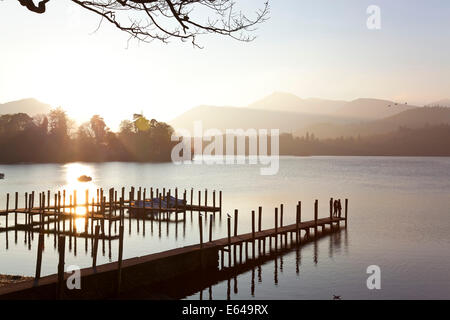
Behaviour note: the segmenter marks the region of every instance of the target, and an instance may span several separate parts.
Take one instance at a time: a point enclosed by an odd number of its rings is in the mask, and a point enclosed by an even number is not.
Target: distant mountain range
[[[330,138],[356,136],[366,136],[391,132],[396,130],[401,127],[412,129],[435,125],[446,124],[450,124],[450,107],[421,107],[407,110],[395,115],[382,119],[365,122],[345,124],[345,125],[327,122],[325,123],[319,123],[297,130],[294,135],[299,136],[303,136],[307,133],[312,133],[319,138]]]
[[[428,106],[445,106],[449,108],[421,107],[393,101],[376,99],[358,99],[351,101],[319,99],[315,98],[303,99],[289,93],[276,92],[245,107],[217,106],[200,106],[190,109],[168,123],[176,129],[180,128],[193,129],[194,121],[202,120],[203,129],[216,128],[221,130],[242,128],[269,129],[279,129],[283,132],[291,133],[300,136],[311,133],[320,138],[328,138],[380,134],[395,131],[400,127],[419,128],[426,125],[449,124],[450,120],[450,99],[445,99],[430,103]],[[16,101],[0,104],[0,114],[17,113],[26,113],[32,116],[38,114],[47,113],[51,110],[50,106],[35,99],[24,99]]]
[[[222,130],[228,128],[232,129],[239,128],[245,129],[252,128],[258,129],[263,128],[271,129],[278,128],[283,132],[292,133],[303,136],[306,132],[313,133],[318,137],[333,137],[365,135],[383,133],[395,130],[400,126],[415,128],[427,124],[450,123],[448,116],[449,110],[420,107],[401,102],[377,99],[358,99],[351,101],[316,99],[302,99],[290,93],[276,92],[245,107],[235,107],[201,106],[192,108],[170,122],[174,128],[184,128],[192,130],[194,121],[202,120],[204,129],[215,128]],[[441,101],[430,105],[438,104],[443,105],[446,100]]]
[[[333,115],[312,114],[293,112],[285,112],[236,107],[199,106],[189,110],[169,123],[175,128],[183,128],[193,131],[194,121],[202,120],[203,129],[216,128],[221,130],[242,128],[243,129],[253,128],[258,129],[279,129],[283,132],[291,132],[295,131],[299,128],[306,127],[316,123],[329,122],[340,124],[350,123],[357,120],[353,118],[340,117]]]
[[[409,105],[404,102],[395,102],[386,100],[374,99],[358,99],[351,101],[335,100],[317,99],[319,98],[302,99],[290,93],[276,92],[248,106],[249,108],[256,109],[296,112],[303,113],[328,115],[340,117],[348,117],[360,119],[365,119],[369,120],[380,119],[394,115],[403,111],[418,107]]]
[[[32,98],[28,99],[24,99],[16,101],[8,102],[9,103],[0,104],[0,115],[4,114],[25,113],[31,116],[48,113],[51,109],[49,105]]]

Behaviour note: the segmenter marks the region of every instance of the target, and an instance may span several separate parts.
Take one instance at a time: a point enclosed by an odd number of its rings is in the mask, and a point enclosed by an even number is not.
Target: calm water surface
[[[162,188],[223,190],[223,221],[217,218],[214,225],[214,238],[224,237],[226,232],[225,214],[239,208],[239,232],[250,232],[250,212],[263,205],[263,228],[273,227],[273,209],[283,203],[285,207],[285,223],[295,223],[295,203],[301,199],[303,206],[302,219],[312,219],[314,199],[319,199],[319,216],[327,216],[329,197],[350,199],[348,228],[292,251],[253,270],[212,286],[213,299],[226,299],[229,286],[231,299],[331,299],[334,293],[345,299],[381,299],[450,298],[450,158],[336,157],[313,157],[303,158],[285,157],[280,160],[280,172],[274,176],[260,176],[258,166],[243,165],[225,166],[119,163],[90,164],[86,163],[27,165],[0,165],[0,172],[6,173],[6,180],[0,180],[0,207],[4,209],[6,193],[18,191],[21,195],[21,208],[24,192],[36,191],[79,190],[79,198],[84,198],[84,189],[89,188],[93,197],[95,188],[101,187],[105,189],[135,186]],[[148,221],[143,225],[125,223],[124,259],[199,242],[199,234],[196,214],[187,213],[186,221],[178,224],[152,224]],[[28,244],[23,233],[0,233],[0,273],[34,275],[37,236]],[[91,264],[90,241],[86,252],[84,239],[78,239],[67,255],[66,263],[85,267]],[[46,238],[43,260],[43,274],[56,273],[57,257],[53,234]],[[370,265],[380,265],[382,275],[381,290],[368,290],[366,286],[366,268]],[[117,241],[105,242],[99,250],[99,264],[117,260]],[[91,175],[95,179],[89,184],[77,183],[76,178],[83,174]],[[201,294],[197,293],[188,299],[199,299]],[[5,219],[0,216],[0,226],[4,225]],[[206,300],[209,294],[204,290],[202,295]]]

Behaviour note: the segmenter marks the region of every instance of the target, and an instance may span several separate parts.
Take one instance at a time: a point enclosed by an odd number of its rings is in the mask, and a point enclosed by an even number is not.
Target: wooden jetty
[[[108,189],[108,199],[104,194],[104,189],[96,189],[96,197],[90,199],[89,190],[85,190],[85,200],[83,204],[78,202],[76,189],[70,196],[65,190],[56,192],[52,195],[50,191],[37,193],[33,192],[23,194],[24,206],[19,208],[19,192],[14,192],[14,205],[10,194],[6,194],[6,208],[0,211],[0,217],[5,217],[4,226],[0,227],[0,232],[17,231],[29,231],[36,232],[44,229],[48,230],[52,227],[59,232],[66,232],[66,221],[70,222],[67,230],[74,233],[75,219],[86,219],[84,234],[93,236],[94,224],[99,223],[115,224],[125,218],[124,211],[130,212],[129,218],[139,217],[170,222],[170,216],[175,215],[175,220],[178,221],[178,214],[188,211],[210,212],[214,213],[222,211],[222,191],[219,191],[219,201],[216,206],[216,191],[213,191],[213,204],[208,206],[207,197],[208,190],[205,190],[205,203],[201,205],[201,190],[198,196],[198,204],[194,204],[194,190],[191,189],[190,205],[187,199],[187,190],[183,192],[182,198],[178,198],[178,188],[174,189],[175,198],[181,201],[170,202],[165,200],[172,199],[171,190],[150,188],[148,194],[146,188],[140,188],[131,187],[127,198],[124,186],[120,191],[120,197],[114,188]],[[158,198],[159,205],[146,206],[138,203],[150,203]],[[173,206],[166,205],[173,204]]]
[[[302,205],[299,201],[296,207],[296,220],[294,224],[283,225],[284,205],[274,209],[274,228],[262,230],[261,225],[262,208],[258,207],[258,226],[256,226],[256,211],[251,212],[252,224],[250,233],[238,234],[238,211],[234,211],[234,226],[232,235],[231,220],[232,216],[228,214],[227,223],[228,237],[214,240],[210,229],[209,241],[204,241],[202,214],[199,217],[199,233],[200,243],[140,257],[122,260],[123,246],[123,220],[119,220],[121,224],[119,239],[119,261],[98,266],[93,263],[93,267],[80,270],[81,280],[81,290],[71,290],[65,289],[65,282],[72,274],[64,272],[64,244],[64,236],[59,237],[59,251],[60,261],[57,274],[5,287],[0,288],[0,299],[53,299],[57,298],[72,299],[93,299],[117,297],[121,291],[129,291],[141,286],[187,277],[194,272],[204,271],[211,272],[230,268],[254,261],[268,254],[291,247],[295,245],[299,246],[305,241],[316,239],[322,234],[339,230],[341,222],[347,224],[348,208],[348,199],[345,200],[344,213],[333,208],[333,199],[330,199],[330,210],[326,217],[319,218],[319,209],[317,199],[314,206],[314,219],[309,221],[302,221]],[[93,256],[94,262],[96,258],[96,251]]]

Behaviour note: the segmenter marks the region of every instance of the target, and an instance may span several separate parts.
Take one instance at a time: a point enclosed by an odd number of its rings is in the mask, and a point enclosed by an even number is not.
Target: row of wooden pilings
[[[18,226],[18,213],[25,213],[25,225],[31,225],[34,223],[33,216],[38,214],[43,220],[39,222],[45,224],[45,216],[49,219],[52,212],[55,218],[61,213],[70,215],[69,218],[77,216],[76,210],[79,206],[77,202],[77,190],[74,190],[69,196],[69,204],[66,203],[66,190],[62,190],[54,194],[54,202],[51,206],[51,195],[50,191],[39,193],[39,205],[35,208],[35,192],[25,192],[25,202],[23,208],[19,208],[19,195],[17,191],[15,194],[15,204],[13,208],[10,207],[10,194],[6,194],[6,210],[0,211],[0,215],[6,216],[6,231],[9,226],[9,213],[14,213],[14,226]],[[89,189],[85,193],[85,202],[81,207],[86,207],[86,213],[89,213],[89,208],[92,207],[91,213],[99,214],[105,218],[110,218],[114,216],[117,208],[121,206],[127,206],[128,208],[137,200],[139,202],[147,198],[147,189],[140,187],[136,190],[135,186],[130,189],[127,201],[125,197],[125,187],[122,187],[120,200],[117,192],[112,187],[109,191],[109,199],[107,200],[102,188],[97,189],[97,199],[93,198],[91,202],[89,200]],[[150,198],[159,200],[159,207],[152,207],[152,211],[158,211],[159,218],[162,212],[175,212],[188,210],[203,211],[221,211],[222,205],[222,191],[219,191],[219,207],[216,207],[216,191],[214,190],[212,196],[212,207],[208,207],[208,189],[204,190],[204,206],[201,205],[202,194],[200,190],[198,192],[198,206],[194,206],[194,189],[190,189],[190,205],[188,205],[187,196],[187,190],[183,191],[183,201],[186,205],[180,208],[178,201],[175,201],[174,208],[167,208],[162,207],[161,202],[171,198],[171,192],[170,188],[167,193],[165,187],[161,191],[156,187],[156,198],[152,187],[149,192]],[[178,199],[178,188],[175,188],[174,197]],[[68,214],[65,209],[69,209]],[[110,213],[107,216],[106,212]]]
[[[288,241],[288,232],[279,232],[279,229],[284,227],[284,206],[282,203],[279,208],[274,208],[274,233],[269,236],[265,236],[257,240],[255,234],[262,231],[262,206],[258,207],[258,227],[256,232],[255,221],[255,209],[251,213],[251,238],[247,241],[242,241],[239,245],[239,253],[241,263],[242,261],[242,247],[245,242],[245,249],[246,259],[248,259],[248,251],[249,242],[252,246],[252,259],[255,259],[256,239],[258,244],[258,254],[261,254],[262,247],[262,254],[265,255],[266,245],[266,238],[269,238],[269,250],[272,250],[272,236],[274,239],[274,251],[278,250],[278,240],[280,235],[280,242],[283,247],[283,235],[285,247]],[[238,228],[239,214],[238,209],[234,209],[234,218],[233,233],[231,224],[232,216],[227,213],[227,234],[228,244],[220,250],[221,256],[221,268],[224,268],[224,253],[228,252],[228,267],[232,267],[232,250],[235,264],[237,264],[237,254],[236,245],[231,245],[231,239],[238,236]],[[296,208],[296,225],[295,232],[291,232],[291,243],[293,240],[293,234],[295,233],[295,240],[296,244],[301,244],[302,239],[300,226],[302,222],[302,202],[298,201]],[[311,228],[305,229],[305,237],[310,239],[310,230],[314,229],[314,236],[316,239],[318,235],[319,207],[319,201],[315,199],[314,208],[314,223]],[[340,220],[334,221],[330,219],[337,218],[342,218],[342,214],[341,210],[336,212],[334,206],[334,200],[332,197],[329,202],[330,206],[329,217],[331,222],[329,223],[331,231],[333,231],[333,223],[337,223],[338,229],[340,226]],[[202,248],[204,244],[203,237],[203,227],[202,216],[200,213],[199,218],[200,246]],[[211,215],[209,223],[209,242],[213,242],[212,232],[213,230],[213,218]],[[347,226],[348,204],[348,199],[345,199],[344,215],[343,220]],[[322,230],[324,232],[326,224],[321,224]]]
[[[119,248],[117,293],[120,289],[120,278],[123,250],[124,209],[131,207],[131,203],[136,200],[146,199],[146,188],[131,188],[128,201],[124,199],[125,187],[121,191],[121,196],[118,200],[118,194],[113,188],[109,189],[109,202],[104,194],[103,189],[97,189],[97,202],[94,197],[89,203],[89,190],[86,190],[86,202],[78,206],[76,189],[69,197],[70,201],[66,205],[66,190],[55,192],[53,205],[50,204],[51,192],[39,192],[39,204],[35,207],[35,192],[25,193],[25,208],[19,208],[19,194],[15,192],[15,204],[14,209],[10,209],[10,194],[6,195],[6,210],[2,212],[6,217],[6,231],[8,231],[8,213],[15,213],[15,228],[17,224],[17,213],[25,213],[25,225],[35,226],[39,228],[39,232],[35,276],[35,282],[37,286],[41,277],[42,254],[44,247],[44,229],[54,222],[54,228],[55,234],[60,232],[60,222],[63,221],[63,231],[65,231],[65,220],[69,218],[69,231],[77,234],[76,225],[74,220],[77,216],[76,207],[86,207],[85,222],[85,233],[88,234],[88,220],[91,219],[91,232],[93,236],[92,267],[96,269],[97,259],[98,243],[100,235],[100,227],[105,237],[104,220],[109,220],[109,233],[111,237],[111,222],[114,217],[114,221],[120,221],[119,234]],[[59,256],[58,273],[58,288],[57,297],[61,297],[64,275],[65,245],[67,238],[63,235],[58,235],[58,252]],[[178,201],[175,201],[175,208],[161,208],[161,200],[171,199],[171,190],[162,189],[162,193],[156,188],[159,201],[159,209],[157,213],[160,217],[161,213],[170,209],[175,209],[176,214],[180,208],[185,212],[187,207],[178,208]],[[208,192],[206,188],[204,194],[205,206],[201,202],[202,191],[198,191],[198,206],[194,207],[194,190],[191,188],[191,210],[207,211],[211,209],[208,205]],[[216,190],[212,192],[213,212],[221,211],[222,205],[222,191],[219,191],[219,205],[216,209]],[[183,197],[183,202],[187,204],[186,197],[188,191],[184,190]],[[39,222],[34,224],[34,215],[39,215]],[[151,187],[149,194],[153,200],[154,191]],[[178,199],[178,188],[175,188],[175,198]],[[98,221],[94,233],[94,220]],[[121,212],[118,218],[116,214],[117,209]],[[54,221],[50,221],[51,216],[55,217]]]

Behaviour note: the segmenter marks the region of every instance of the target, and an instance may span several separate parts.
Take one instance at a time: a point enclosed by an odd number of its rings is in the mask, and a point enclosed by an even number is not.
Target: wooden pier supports
[[[317,238],[318,226],[318,200],[315,200],[314,207],[314,237]]]
[[[57,276],[58,274],[58,282],[56,295],[57,299],[61,299],[63,297],[64,285],[65,262],[65,236],[59,236],[58,243],[58,250],[59,256],[58,271]]]

